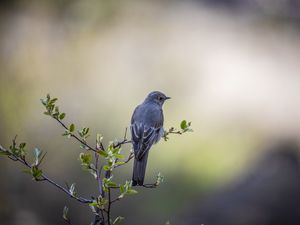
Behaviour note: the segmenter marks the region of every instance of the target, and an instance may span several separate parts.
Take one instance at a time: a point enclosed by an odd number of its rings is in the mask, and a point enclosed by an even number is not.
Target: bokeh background
[[[76,143],[61,136],[63,130],[55,122],[42,114],[43,108],[38,100],[48,93],[59,98],[60,109],[67,113],[66,122],[73,122],[79,126],[89,126],[93,135],[100,131],[105,137],[105,142],[123,137],[124,130],[129,124],[133,109],[151,90],[161,90],[173,99],[164,105],[165,127],[178,126],[182,118],[192,121],[193,133],[181,136],[172,136],[168,142],[162,141],[151,150],[146,178],[150,183],[160,171],[165,177],[165,182],[157,189],[139,189],[139,194],[128,198],[114,206],[114,216],[121,215],[126,218],[124,224],[164,224],[168,220],[173,224],[273,224],[280,221],[284,224],[295,224],[295,215],[300,212],[299,201],[299,168],[297,144],[300,130],[300,66],[300,2],[296,0],[226,0],[170,1],[62,0],[56,1],[46,0],[0,1],[0,144],[7,147],[16,133],[20,141],[27,141],[29,150],[37,147],[48,152],[43,168],[52,177],[62,184],[66,181],[76,183],[79,193],[85,196],[96,191],[96,184],[92,177],[82,171],[78,158],[80,151]],[[45,183],[36,183],[27,175],[22,172],[23,167],[5,158],[0,158],[0,225],[38,225],[65,224],[61,216],[64,205],[69,205],[71,218],[75,224],[88,224],[92,217],[89,209],[79,204]],[[119,179],[130,179],[132,164],[128,164],[120,170]],[[265,195],[279,186],[275,195]],[[276,206],[277,211],[266,211]],[[130,151],[128,146],[123,152]],[[244,189],[248,194],[245,198]]]

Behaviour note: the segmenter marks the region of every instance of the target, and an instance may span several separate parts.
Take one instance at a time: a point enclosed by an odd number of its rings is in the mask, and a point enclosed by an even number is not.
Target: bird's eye
[[[159,95],[158,100],[162,101],[164,99],[161,95],[160,97]]]

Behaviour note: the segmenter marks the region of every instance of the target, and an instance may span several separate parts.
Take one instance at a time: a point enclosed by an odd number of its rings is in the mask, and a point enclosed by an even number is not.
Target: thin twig
[[[134,153],[132,152],[131,151],[128,157],[124,162],[123,160],[123,164],[119,164],[114,166],[114,168],[116,168],[128,163],[133,157],[134,159]]]
[[[115,143],[113,147],[116,148],[117,148],[125,144],[127,144],[131,143],[131,141],[126,139],[125,139],[121,141],[120,141],[116,143]]]
[[[184,133],[181,131],[168,131],[166,135],[171,134],[179,134],[180,135]]]
[[[127,144],[132,142],[129,140],[127,140],[127,132],[128,128],[126,127],[125,129],[124,136],[122,141],[117,141],[119,142],[115,143],[113,147],[116,148],[120,147],[124,144]]]
[[[102,221],[100,221],[100,225],[105,225],[105,217],[103,211],[106,211],[104,210],[100,210],[101,214]]]
[[[127,136],[127,132],[128,128],[126,126],[124,136],[123,140],[124,139],[125,140]]]
[[[72,198],[73,198],[78,201],[85,204],[94,202],[90,199],[87,199],[82,197],[78,197],[74,195],[73,195],[65,188],[55,182],[43,173],[40,179],[36,179],[36,181],[46,181],[59,189],[64,192]],[[30,169],[32,169],[32,166],[24,159],[19,158],[15,156],[14,157],[14,158],[9,157],[10,159],[14,161],[18,161]],[[1,147],[1,150],[6,151],[8,151],[5,148]]]
[[[84,141],[82,140],[74,134],[72,133],[70,133],[71,137],[75,138],[75,139],[83,145],[89,150],[96,152],[98,151],[96,149],[92,147]],[[53,117],[57,122],[61,124],[61,126],[65,128],[67,131],[68,129],[68,128],[62,121],[58,119]]]
[[[92,221],[91,225],[96,225],[100,222],[101,224],[101,219],[99,215],[100,214],[95,213],[95,216],[93,222]],[[103,221],[103,220],[102,219],[102,221]]]
[[[101,177],[102,167],[101,165],[99,169],[99,154],[95,152],[95,164],[96,172],[97,176],[98,190],[101,196],[104,198],[105,194],[102,187],[102,181]],[[100,225],[105,225],[105,221],[104,210],[106,209],[102,209],[98,208],[98,211],[100,211],[100,215],[98,214],[101,219],[99,222],[100,222]],[[97,141],[96,142],[96,150],[100,150],[104,151],[105,150],[103,145],[101,141],[99,147]],[[96,215],[95,218],[96,220]]]
[[[7,157],[14,161],[18,161],[18,159],[11,155],[10,155]]]
[[[102,188],[102,182],[101,177],[102,165],[99,170],[99,167],[98,169],[99,161],[99,154],[95,153],[95,166],[97,178],[96,178],[98,185],[98,190],[101,196],[104,197],[104,192]],[[95,214],[95,220],[93,220],[97,222],[96,219],[97,218],[99,218],[100,225],[104,225],[104,221],[105,219],[104,214],[102,209],[97,210],[101,212],[101,217],[99,214]],[[98,223],[93,223],[96,224]]]
[[[111,225],[110,219],[111,217],[110,218],[111,204],[111,190],[112,189],[108,188],[108,204],[107,215],[108,219],[107,217],[108,223],[108,225]]]
[[[149,188],[157,188],[158,186],[158,184],[156,183],[152,184],[144,184],[140,187]]]
[[[81,139],[76,135],[74,133],[70,133],[70,136],[77,140],[79,142],[87,148],[87,150],[90,150],[95,152],[96,154],[99,150],[99,149],[91,147],[87,142]],[[125,130],[124,138],[123,140],[118,142],[115,145],[114,143],[114,148],[120,147],[125,144],[131,143],[131,141],[126,139],[127,133],[127,126]],[[61,126],[67,130],[68,130],[68,128],[62,121],[57,118],[52,117],[61,125]],[[101,141],[100,144],[100,150],[102,150],[104,151],[105,149]]]
[[[99,168],[98,169],[99,165],[99,154],[95,153],[95,166],[97,178],[96,178],[98,185],[98,190],[101,196],[103,197],[104,191],[103,193],[102,184],[101,176],[102,166]]]
[[[115,199],[110,201],[111,204],[121,200],[121,199],[122,198],[118,197]]]
[[[72,225],[71,221],[69,220],[64,220],[67,224]]]
[[[70,220],[70,219],[65,220],[67,219],[64,219],[64,220],[67,224],[72,225],[71,221]]]
[[[44,155],[43,153],[43,155],[39,161],[40,162],[36,165],[39,166],[40,165],[47,154],[47,153],[46,151]]]
[[[177,131],[173,129],[175,128],[171,128],[167,131],[165,131],[162,137],[166,140],[168,139],[168,135],[171,134],[183,135],[182,134],[184,133],[181,131]]]

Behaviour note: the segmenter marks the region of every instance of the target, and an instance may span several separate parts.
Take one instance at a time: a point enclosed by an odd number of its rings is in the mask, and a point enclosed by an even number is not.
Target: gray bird
[[[134,186],[138,185],[142,186],[144,182],[145,173],[146,169],[148,154],[150,149],[152,145],[158,142],[163,135],[164,131],[163,127],[164,119],[162,107],[165,101],[171,97],[168,97],[164,94],[158,91],[154,91],[149,93],[144,102],[136,107],[132,116],[131,123],[131,134],[134,153],[135,157],[134,162],[132,180],[132,185]]]

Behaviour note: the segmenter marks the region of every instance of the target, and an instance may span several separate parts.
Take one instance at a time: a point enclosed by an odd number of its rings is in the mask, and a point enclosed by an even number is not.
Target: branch
[[[71,221],[69,220],[64,220],[67,224],[72,225]]]
[[[115,201],[120,201],[121,199],[122,198],[118,197],[115,199],[110,201],[110,204],[117,202]]]
[[[78,137],[76,137],[78,136],[72,133],[70,133],[70,136],[77,140],[79,142],[87,148],[87,150],[91,150],[92,151],[97,152],[97,150],[89,145],[90,144],[85,143],[87,142],[82,140]],[[60,120],[54,117],[51,118],[53,118],[63,127],[67,130],[68,130],[68,127]]]
[[[140,187],[149,188],[157,188],[158,186],[158,184],[156,183],[152,184],[144,184]]]
[[[82,198],[83,197],[78,197],[74,195],[73,195],[65,188],[55,182],[46,175],[44,174],[42,174],[40,179],[34,179],[37,181],[46,181],[59,189],[64,192],[72,198],[82,203],[88,204],[86,203],[91,203],[94,202],[90,199]],[[32,169],[32,166],[26,161],[24,157],[22,159],[11,154],[9,158],[14,161],[18,161],[27,167],[27,168]],[[6,152],[8,152],[4,147],[0,146],[0,150]]]
[[[116,168],[128,163],[133,157],[134,159],[134,153],[131,151],[128,157],[124,162],[123,160],[123,164],[119,164],[114,166],[114,168]]]
[[[99,154],[97,153],[95,153],[95,166],[97,178],[96,178],[98,185],[98,189],[101,196],[104,197],[104,192],[102,186],[102,181],[101,177],[102,165],[99,170],[98,168],[99,160]],[[93,223],[91,224],[96,225],[97,225],[98,222],[100,222],[100,225],[104,225],[104,221],[105,219],[103,211],[103,209],[98,208],[98,213],[95,213],[95,218]],[[99,215],[99,211],[101,212],[101,216]],[[97,144],[96,145],[97,147]]]
[[[125,144],[131,143],[131,141],[129,140],[127,140],[127,130],[128,130],[126,126],[123,140],[116,143],[115,143],[113,147],[116,148],[120,147]],[[132,149],[127,159],[125,161],[124,160],[122,164],[118,164],[113,167],[116,168],[123,165],[128,163],[133,157],[134,159],[134,153],[132,151]],[[117,160],[116,161],[117,163]]]
[[[90,224],[93,225],[97,225],[98,223],[103,224],[102,222],[103,220],[102,221],[99,215],[100,214],[95,214],[94,221]]]
[[[102,165],[99,169],[98,167],[99,161],[99,154],[97,153],[95,153],[95,166],[97,178],[96,178],[98,185],[98,190],[101,196],[102,196],[103,198],[104,194],[102,187],[102,182],[101,177]]]
[[[177,128],[172,127],[167,130],[165,130],[163,135],[162,137],[166,142],[169,138],[168,136],[169,134],[173,134],[182,135],[184,133],[189,132],[193,132],[193,130],[191,128],[191,122],[186,122],[188,121],[184,120],[180,123],[180,130],[175,129]]]
[[[150,184],[143,184],[142,187],[147,188],[156,188],[162,183],[164,179],[163,175],[161,175],[160,171],[157,176],[157,178],[155,182],[156,183]]]
[[[118,216],[112,223],[111,216],[112,204],[122,199],[126,195],[137,194],[136,190],[132,188],[132,181],[126,181],[125,184],[117,184],[113,179],[113,169],[130,162],[134,157],[134,151],[131,149],[127,158],[123,159],[124,155],[120,153],[122,145],[128,144],[132,141],[127,139],[127,133],[128,129],[126,127],[123,139],[110,142],[107,147],[103,146],[101,133],[96,135],[96,145],[92,146],[87,143],[87,139],[90,135],[88,126],[76,130],[73,123],[68,127],[63,121],[66,115],[64,112],[60,112],[59,108],[55,103],[58,98],[51,98],[49,94],[45,98],[40,100],[46,109],[44,114],[49,116],[56,120],[65,130],[63,136],[71,137],[80,143],[80,147],[88,151],[89,150],[94,152],[94,162],[91,152],[80,153],[80,158],[82,167],[90,172],[96,178],[99,194],[96,198],[92,196],[88,199],[78,196],[75,191],[75,184],[65,188],[48,177],[39,167],[45,156],[39,149],[35,148],[35,160],[33,164],[27,162],[25,147],[26,143],[20,143],[17,147],[15,138],[11,147],[7,150],[0,145],[0,155],[7,156],[10,160],[19,162],[29,168],[28,172],[32,175],[34,180],[40,182],[47,182],[54,186],[72,198],[84,204],[88,204],[94,214],[92,225],[115,225],[124,218]],[[171,128],[163,134],[163,138],[167,140],[169,134],[176,134],[180,135],[186,132],[191,132],[191,123],[184,120],[180,123],[180,129]],[[163,180],[163,176],[158,173],[156,182],[152,184],[146,184],[139,186],[146,188],[157,188]],[[70,225],[71,221],[67,216],[68,207],[64,207],[63,218]],[[112,200],[112,191],[119,189],[120,195],[116,198]],[[106,161],[100,162],[100,155]],[[121,159],[125,161],[118,161]]]
[[[111,190],[112,189],[108,188],[108,202],[107,215],[108,225],[111,225],[110,219],[111,220],[110,214],[111,208]]]
[[[124,137],[122,141],[117,141],[119,142],[115,143],[113,147],[116,148],[120,147],[125,144],[131,143],[131,141],[129,140],[127,140],[127,132],[128,128],[126,126],[125,130]]]

